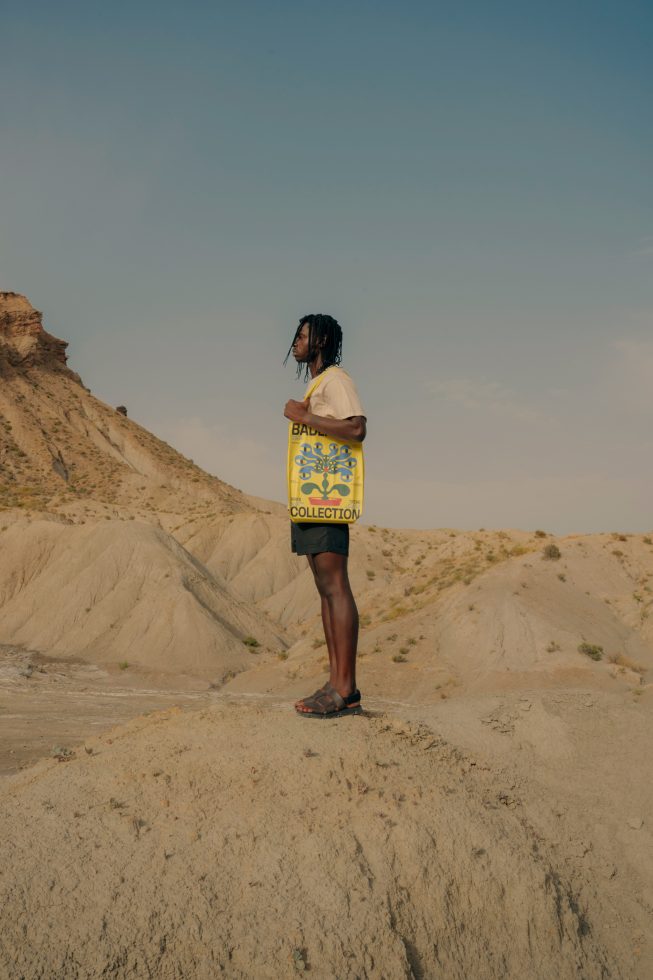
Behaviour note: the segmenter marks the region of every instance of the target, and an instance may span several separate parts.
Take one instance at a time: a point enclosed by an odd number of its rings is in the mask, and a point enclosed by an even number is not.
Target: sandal
[[[339,717],[345,715],[358,715],[362,713],[362,708],[360,702],[361,696],[358,690],[343,698],[328,682],[313,695],[303,699],[303,704],[310,710],[306,711],[295,708],[298,714],[309,717],[325,718]]]
[[[304,697],[295,702],[295,709],[298,710],[297,707],[298,704],[304,704],[308,701],[311,701],[326,691],[330,686],[330,681],[327,681],[311,695],[307,697]]]

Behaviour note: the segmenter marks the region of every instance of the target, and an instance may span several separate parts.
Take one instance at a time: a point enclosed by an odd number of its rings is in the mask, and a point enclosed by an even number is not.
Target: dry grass
[[[619,653],[620,654],[613,654],[608,657],[609,662],[642,675],[645,673],[647,668],[623,654]]]

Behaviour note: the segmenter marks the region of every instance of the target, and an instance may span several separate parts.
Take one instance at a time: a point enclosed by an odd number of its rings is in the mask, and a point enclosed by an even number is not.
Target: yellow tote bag
[[[288,479],[288,508],[292,522],[353,523],[361,516],[363,505],[364,475],[364,459],[362,442],[342,440],[326,435],[302,423],[289,422],[287,475]],[[315,381],[308,391],[306,397],[310,397],[328,372],[327,368]]]

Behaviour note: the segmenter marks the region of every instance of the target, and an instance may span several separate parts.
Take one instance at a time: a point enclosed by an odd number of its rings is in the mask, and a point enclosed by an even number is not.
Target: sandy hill
[[[324,681],[326,658],[314,585],[305,562],[290,555],[287,517],[282,506],[248,497],[198,467],[90,392],[66,363],[66,344],[48,334],[26,297],[0,292],[0,772],[13,773],[1,785],[0,891],[6,914],[0,931],[0,973],[9,977],[286,976],[400,978],[632,978],[653,976],[653,870],[651,732],[653,649],[653,535],[611,533],[557,538],[543,531],[353,529],[351,576],[361,615],[359,679],[367,714],[333,724],[294,717],[291,701]],[[143,717],[107,734],[110,725],[173,699],[189,709]]]
[[[622,826],[633,860],[617,859],[609,822],[601,850],[591,849],[592,829],[569,818],[561,801],[532,794],[523,775],[516,784],[512,767],[487,764],[487,751],[461,749],[421,722],[375,717],[312,724],[291,715],[283,705],[230,703],[192,713],[164,712],[91,740],[68,762],[46,761],[11,779],[0,805],[2,826],[0,893],[6,915],[0,936],[0,967],[7,976],[291,978],[299,972],[321,978],[411,978],[564,980],[645,977],[652,960],[642,958],[643,911],[632,898],[642,894],[641,831]]]
[[[324,668],[324,651],[313,580],[304,562],[289,554],[287,517],[279,505],[254,500],[209,475],[129,419],[95,398],[66,365],[66,343],[47,334],[27,298],[4,292],[0,296],[0,496],[5,515],[0,524],[0,641],[56,657],[79,656],[95,663],[127,663],[219,683],[238,673],[237,687],[255,680],[279,691],[295,678],[317,676]],[[610,679],[639,685],[652,663],[653,547],[650,535],[597,535],[558,540],[542,532],[437,530],[421,532],[357,526],[354,530],[351,576],[361,613],[361,665],[369,691],[390,690],[427,700],[480,686],[588,682],[602,684]],[[596,661],[578,651],[581,644],[599,648]]]
[[[283,650],[287,643],[265,614],[242,602],[220,575],[211,573],[176,541],[170,529],[215,521],[226,528],[235,516],[257,514],[258,506],[232,487],[209,475],[122,414],[95,398],[66,363],[66,344],[44,331],[40,315],[23,296],[0,292],[0,508],[5,515],[0,526],[0,641],[58,657],[83,657],[96,663],[119,662],[204,678],[215,683],[243,667],[250,657],[242,641],[253,636],[263,649]]]
[[[0,485],[0,500],[5,507],[60,509],[75,516],[84,514],[85,502],[94,513],[102,503],[105,512],[120,516],[123,508],[146,515],[175,506],[181,494],[187,499],[185,512],[202,510],[228,512],[251,509],[243,494],[205,472],[131,420],[93,396],[67,364],[66,343],[43,330],[42,317],[23,295],[0,292]]]

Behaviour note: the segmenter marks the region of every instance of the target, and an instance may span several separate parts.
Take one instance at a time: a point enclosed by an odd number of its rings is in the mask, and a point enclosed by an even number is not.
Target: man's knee
[[[349,582],[346,576],[329,574],[324,576],[320,575],[316,576],[316,583],[320,594],[323,598],[330,599],[342,597],[350,592]]]

